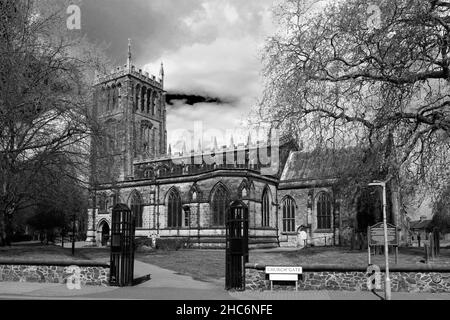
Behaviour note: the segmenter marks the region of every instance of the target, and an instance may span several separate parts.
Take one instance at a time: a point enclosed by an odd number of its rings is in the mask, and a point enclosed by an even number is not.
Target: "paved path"
[[[220,300],[233,299],[225,289],[222,284],[199,281],[192,279],[192,277],[178,274],[173,271],[165,269],[135,260],[135,278],[150,275],[150,280],[133,287],[118,288],[114,287],[105,287],[85,286],[80,290],[69,290],[65,284],[34,283],[0,282],[0,299],[42,299],[46,298],[57,299],[135,299],[158,300]]]
[[[131,288],[120,288],[113,292],[106,294],[102,294],[102,296],[109,297],[113,297],[117,295],[124,295],[134,299],[170,300],[202,300],[233,299],[224,288],[224,286],[214,283],[195,280],[189,276],[177,274],[176,272],[145,263],[135,260],[135,278],[150,274],[150,280]]]

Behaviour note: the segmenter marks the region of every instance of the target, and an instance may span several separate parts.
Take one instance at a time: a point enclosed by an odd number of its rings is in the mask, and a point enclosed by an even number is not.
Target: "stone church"
[[[322,160],[318,166],[311,153],[303,152],[295,141],[288,137],[281,137],[274,144],[269,137],[267,142],[252,142],[251,137],[246,144],[173,155],[167,150],[166,111],[166,93],[164,89],[164,72],[162,64],[159,77],[152,76],[132,65],[130,47],[127,64],[114,70],[110,74],[98,77],[95,86],[95,98],[94,115],[105,130],[105,138],[92,140],[91,178],[94,185],[88,224],[88,241],[103,245],[107,244],[110,232],[112,207],[118,203],[124,203],[132,210],[136,218],[136,237],[180,238],[194,248],[220,248],[225,246],[225,216],[228,206],[235,200],[242,200],[249,208],[249,243],[251,248],[314,245],[338,245],[347,243],[355,224],[355,208],[342,203],[334,188],[336,162]],[[349,163],[348,159],[342,159],[341,163]]]

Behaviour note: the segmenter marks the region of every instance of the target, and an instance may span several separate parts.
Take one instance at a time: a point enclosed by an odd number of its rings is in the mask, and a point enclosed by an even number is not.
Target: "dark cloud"
[[[83,30],[90,40],[109,44],[109,56],[119,63],[125,63],[127,48],[127,39],[132,38],[134,55],[137,64],[143,64],[157,57],[161,56],[164,51],[175,50],[190,41],[189,31],[184,26],[182,18],[200,8],[201,2],[193,0],[150,0],[84,0],[81,6],[82,16],[82,26]]]
[[[82,30],[92,41],[101,42],[109,45],[108,54],[113,61],[121,64],[126,60],[127,42],[128,37],[133,40],[133,49],[136,64],[141,65],[184,47],[198,43],[210,43],[219,38],[236,39],[250,34],[257,35],[262,32],[263,14],[268,4],[273,0],[229,0],[225,1],[219,0],[82,0],[81,8],[82,14]],[[222,16],[218,16],[220,12]]]
[[[158,75],[161,60],[165,67],[165,88],[168,92],[168,134],[182,128],[192,128],[194,123],[201,121],[206,128],[224,131],[235,128],[241,129],[261,92],[261,63],[259,53],[264,40],[273,30],[270,8],[274,0],[82,0],[82,30],[91,41],[103,43],[110,46],[106,53],[115,65],[126,63],[127,47],[127,39],[131,38],[133,42],[133,56],[134,64],[153,75]]]
[[[169,93],[166,95],[166,99],[167,103],[173,105],[175,101],[183,101],[185,105],[190,105],[192,106],[199,103],[216,103],[220,104],[226,102],[221,99],[216,97],[212,97],[196,95],[190,95],[173,93]]]

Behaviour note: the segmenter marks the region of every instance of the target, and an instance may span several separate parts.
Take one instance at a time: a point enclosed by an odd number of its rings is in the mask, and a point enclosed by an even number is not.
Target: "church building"
[[[342,202],[333,186],[335,179],[336,165],[351,163],[351,154],[343,154],[349,159],[343,159],[337,164],[325,157],[319,166],[309,152],[304,152],[294,140],[288,137],[270,138],[265,142],[252,141],[251,137],[243,144],[173,155],[168,150],[166,123],[166,93],[164,89],[164,70],[162,66],[158,77],[152,76],[132,65],[130,47],[127,64],[114,70],[110,74],[98,77],[95,86],[95,98],[94,115],[105,132],[104,138],[92,140],[91,179],[94,186],[89,214],[88,231],[88,241],[106,246],[110,234],[112,209],[116,203],[124,203],[132,210],[136,218],[136,236],[182,239],[192,248],[223,248],[225,244],[225,217],[228,206],[235,200],[241,200],[249,208],[249,240],[250,248],[315,245],[338,245],[347,243],[355,224],[355,208]]]

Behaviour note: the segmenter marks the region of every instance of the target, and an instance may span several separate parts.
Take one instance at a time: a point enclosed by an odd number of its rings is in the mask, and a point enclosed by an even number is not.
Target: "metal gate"
[[[110,269],[110,285],[113,286],[121,286],[120,287],[133,285],[134,271],[134,249],[135,227],[135,218],[131,210],[125,204],[117,204],[113,209],[112,213],[111,246]]]
[[[241,201],[235,201],[230,206],[227,212],[226,229],[226,289],[245,290],[245,265],[248,261],[248,207]]]

